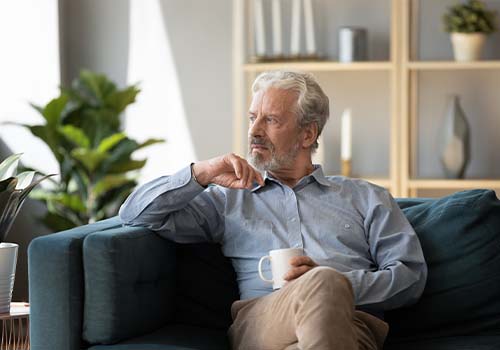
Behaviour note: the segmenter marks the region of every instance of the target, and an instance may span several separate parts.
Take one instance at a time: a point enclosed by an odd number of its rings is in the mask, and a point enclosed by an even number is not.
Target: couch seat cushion
[[[227,340],[226,331],[186,325],[169,325],[155,332],[139,337],[134,338],[112,345],[97,345],[89,348],[88,350],[229,350],[229,345]]]
[[[383,350],[496,350],[500,349],[500,335],[493,335],[491,336],[461,336],[419,340],[408,342],[386,342]]]

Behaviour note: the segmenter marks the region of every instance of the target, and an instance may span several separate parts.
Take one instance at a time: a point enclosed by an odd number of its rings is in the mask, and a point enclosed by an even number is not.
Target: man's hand
[[[217,184],[229,188],[242,189],[246,188],[251,189],[254,181],[264,186],[264,181],[260,173],[254,168],[244,159],[232,153],[208,160],[199,162],[193,165],[193,171],[197,180],[202,186],[206,186],[209,184]]]
[[[320,266],[314,262],[310,257],[306,256],[297,256],[290,259],[290,264],[292,267],[288,272],[283,278],[287,281],[294,280],[315,267]]]

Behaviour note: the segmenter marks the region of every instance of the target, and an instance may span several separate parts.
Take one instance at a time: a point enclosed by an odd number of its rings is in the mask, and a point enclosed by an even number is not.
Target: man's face
[[[297,123],[295,111],[298,96],[296,92],[271,87],[266,90],[257,92],[253,97],[249,112],[249,152],[248,157],[251,164],[260,170],[266,170],[275,171],[280,169],[292,167],[294,163],[301,146],[299,137],[300,133]]]

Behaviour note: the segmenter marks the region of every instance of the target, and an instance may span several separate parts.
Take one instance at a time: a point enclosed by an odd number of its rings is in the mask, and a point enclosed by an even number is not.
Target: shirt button
[[[343,226],[347,229],[349,229],[351,227],[350,224],[346,224]]]
[[[292,218],[291,221],[292,222],[296,222],[296,218]]]

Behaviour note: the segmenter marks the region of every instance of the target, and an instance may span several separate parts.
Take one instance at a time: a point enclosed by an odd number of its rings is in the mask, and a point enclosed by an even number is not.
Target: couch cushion
[[[496,350],[500,349],[500,335],[492,335],[490,336],[464,336],[448,337],[401,342],[394,342],[388,341],[384,346],[384,350]]]
[[[175,277],[175,245],[144,228],[138,227],[121,227],[88,235],[84,241],[83,256],[85,279],[85,291],[83,339],[91,344],[108,344],[157,330],[172,320],[174,313]]]
[[[225,330],[219,330],[183,325],[169,325],[159,330],[149,334],[131,339],[112,345],[99,345],[91,347],[87,350],[229,350],[229,346]]]
[[[399,201],[401,207],[417,233],[421,243],[429,271],[427,283],[422,296],[418,303],[409,307],[387,312],[385,316],[391,327],[390,337],[420,338],[475,334],[500,329],[500,202],[493,191],[485,190],[468,190],[434,200]]]
[[[227,330],[231,322],[230,308],[233,301],[239,299],[239,293],[234,270],[229,259],[222,255],[219,244],[201,243],[199,244],[178,244],[176,249],[177,259],[177,277],[175,322],[179,323]]]

